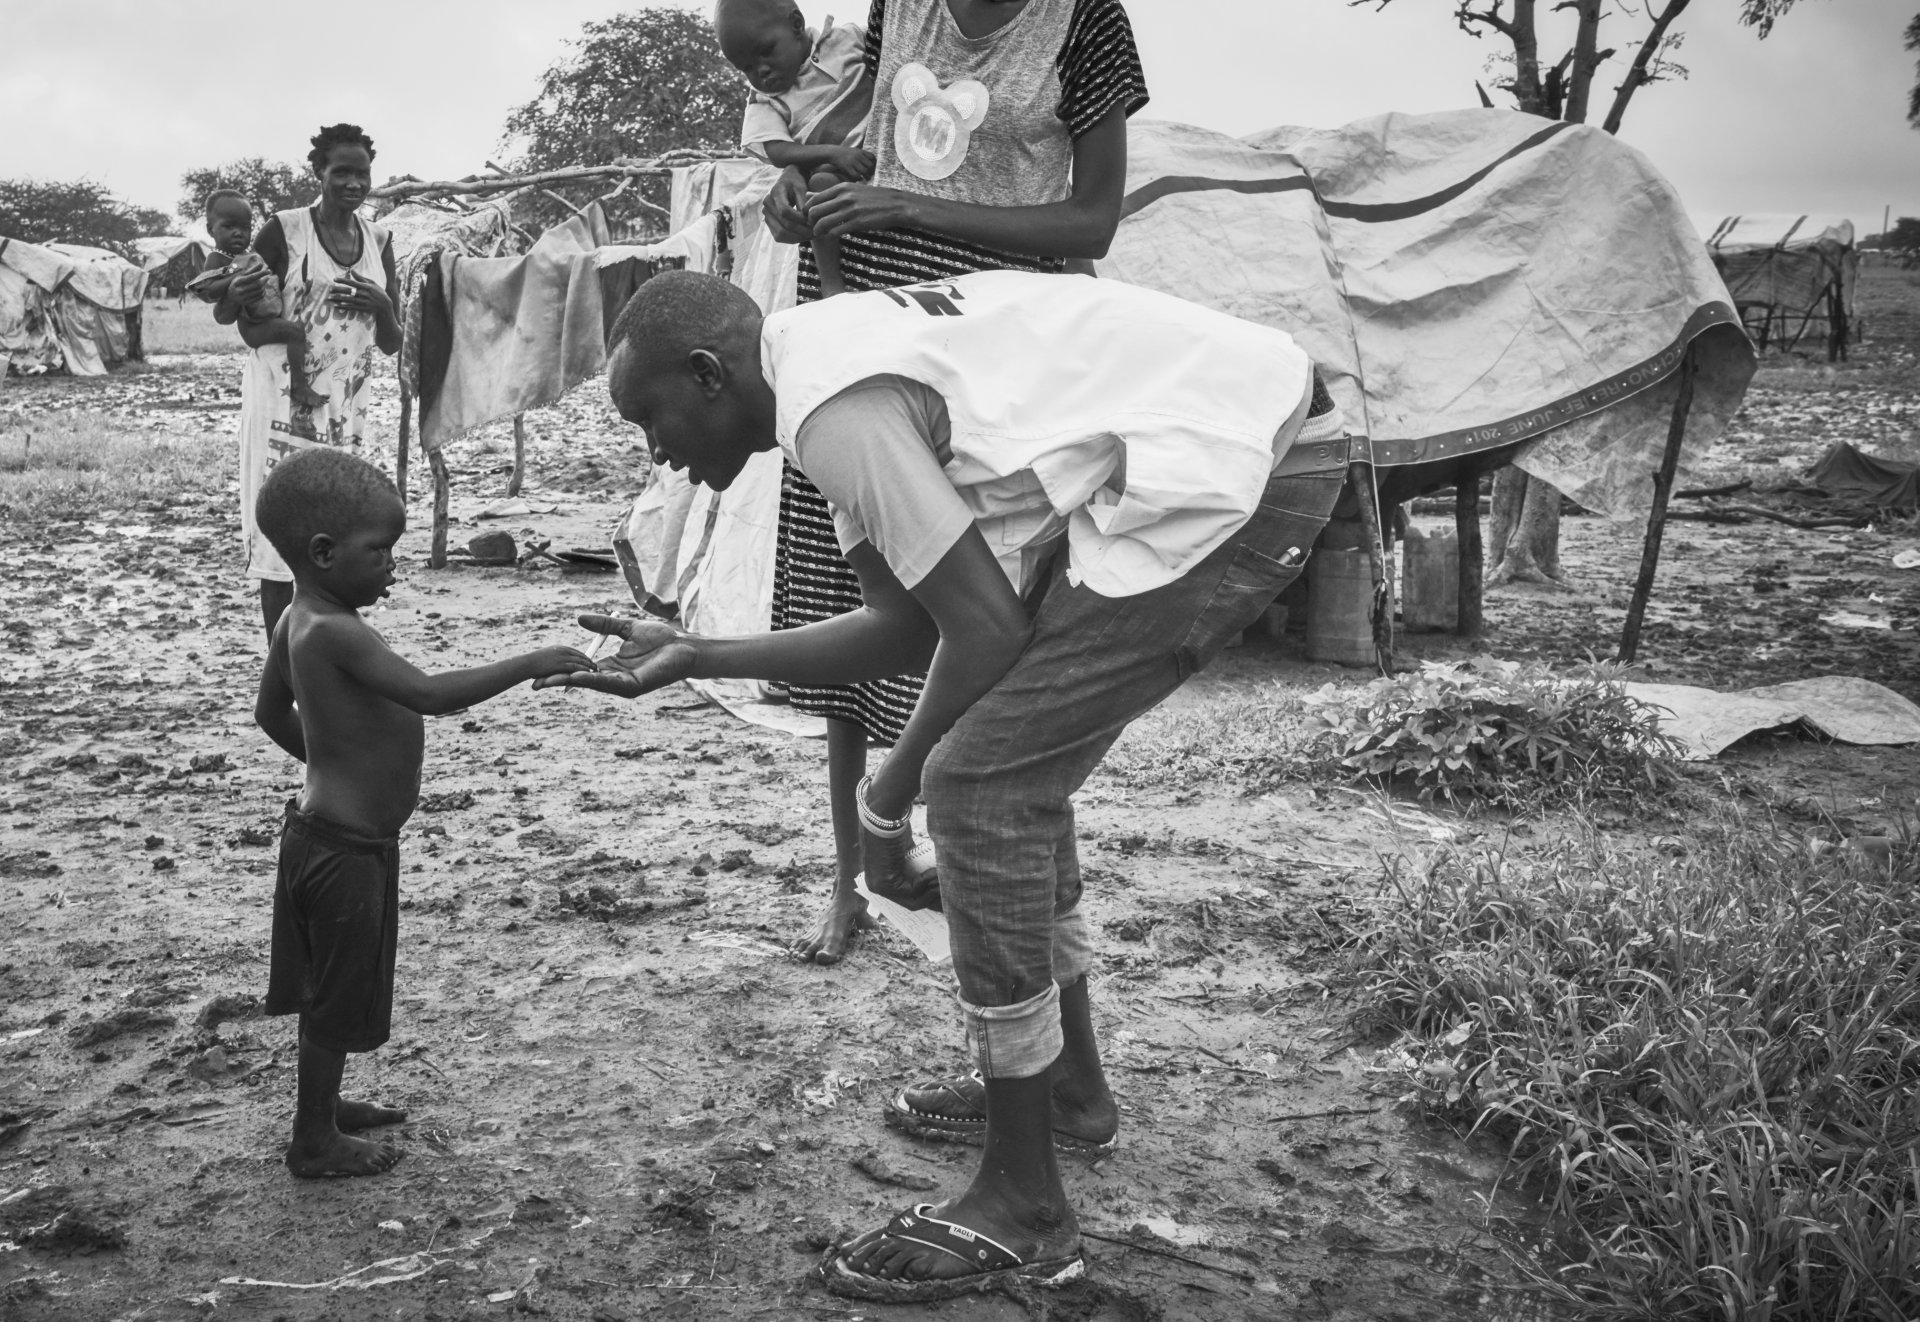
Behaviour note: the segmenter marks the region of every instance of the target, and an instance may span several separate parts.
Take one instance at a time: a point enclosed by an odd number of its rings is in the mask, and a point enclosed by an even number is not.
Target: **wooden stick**
[[[412,395],[405,379],[403,368],[400,386],[400,414],[395,469],[395,483],[403,505],[407,501],[409,468],[409,446],[411,425]]]
[[[1254,1274],[1212,1264],[1166,1250],[1138,1243],[1132,1240],[1105,1235],[1083,1229],[1079,1232],[1086,1238],[1169,1259],[1251,1283],[1258,1279]]]
[[[1383,675],[1394,674],[1391,595],[1383,538],[1381,513],[1375,500],[1372,465],[1365,461],[1355,461],[1349,465],[1349,481],[1354,487],[1367,544],[1373,587],[1372,609],[1370,615],[1377,660]]]
[[[1808,530],[1835,527],[1862,527],[1870,523],[1871,519],[1840,516],[1806,519],[1768,510],[1762,507],[1743,504],[1729,504],[1720,506],[1708,507],[1713,511],[1757,517]]]
[[[1635,660],[1645,612],[1654,583],[1667,513],[1667,507],[1692,401],[1695,365],[1694,346],[1689,343],[1680,366],[1677,394],[1671,417],[1668,437],[1660,465],[1653,475],[1654,489],[1639,573],[1624,625],[1617,659],[1626,664]]]
[[[433,502],[432,533],[429,567],[437,570],[445,567],[447,560],[447,548],[449,521],[448,508],[450,478],[444,457],[439,448],[428,448],[422,440],[432,472],[434,489]]]
[[[1744,479],[1737,482],[1717,486],[1682,489],[1673,493],[1675,499],[1709,498],[1730,495],[1752,487],[1752,479]]]
[[[525,469],[525,455],[526,437],[523,414],[517,413],[513,416],[512,423],[514,442],[514,465],[506,489],[506,496],[513,497],[520,495]]]
[[[398,178],[369,191],[369,196],[377,198],[410,199],[486,195],[512,190],[626,177],[644,177],[668,174],[676,167],[714,160],[745,159],[738,154],[683,150],[644,160],[623,159],[603,165],[565,167],[516,175],[497,173],[447,181],[426,181]]]
[[[1460,637],[1477,638],[1484,633],[1484,572],[1479,505],[1480,472],[1476,467],[1460,475],[1455,485],[1455,511],[1458,557],[1457,575],[1458,595],[1455,634]]]

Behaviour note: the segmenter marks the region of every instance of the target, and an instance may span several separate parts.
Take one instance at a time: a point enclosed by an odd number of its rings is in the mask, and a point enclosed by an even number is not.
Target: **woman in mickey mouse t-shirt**
[[[866,61],[876,83],[866,141],[877,159],[873,183],[841,183],[809,199],[802,172],[788,170],[764,204],[769,226],[782,241],[805,243],[815,235],[840,237],[847,290],[881,289],[987,269],[1057,273],[1105,254],[1118,225],[1126,168],[1126,118],[1147,103],[1147,94],[1128,18],[1120,0],[871,0]],[[828,718],[830,792],[839,865],[834,898],[802,953],[824,964],[839,960],[855,927],[870,923],[853,884],[861,855],[853,793],[864,770],[868,741],[894,743],[920,695],[920,677],[906,676],[852,685],[790,689],[794,707]],[[790,464],[784,477],[776,556],[773,628],[794,628],[861,607],[858,582],[839,552],[827,502]],[[821,297],[810,247],[802,249],[799,301]]]

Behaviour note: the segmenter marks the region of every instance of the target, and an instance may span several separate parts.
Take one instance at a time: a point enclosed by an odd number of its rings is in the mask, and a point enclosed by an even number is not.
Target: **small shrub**
[[[1362,777],[1413,788],[1422,798],[1469,799],[1514,808],[1556,799],[1582,799],[1659,788],[1663,761],[1680,751],[1676,742],[1659,733],[1655,711],[1627,696],[1618,666],[1596,665],[1575,673],[1556,673],[1543,666],[1509,662],[1423,663],[1419,671],[1375,680],[1357,695],[1328,686],[1307,700],[1318,751],[1337,766]]]
[[[1528,865],[1491,854],[1442,856],[1416,878],[1390,876],[1394,902],[1360,939],[1354,964],[1374,1016],[1405,1034],[1380,1065],[1419,1104],[1509,1139],[1515,1160],[1511,1180],[1544,1189],[1567,1230],[1558,1264],[1518,1258],[1550,1292],[1589,1318],[1828,1320],[1920,1318],[1920,885],[1920,848],[1906,840],[1887,862],[1734,823],[1703,833],[1679,860],[1624,851],[1593,836]]]

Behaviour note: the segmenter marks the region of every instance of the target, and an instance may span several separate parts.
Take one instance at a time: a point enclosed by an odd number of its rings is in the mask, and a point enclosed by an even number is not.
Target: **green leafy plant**
[[[1541,665],[1494,661],[1424,663],[1418,671],[1376,680],[1357,695],[1328,686],[1306,700],[1317,747],[1334,764],[1360,776],[1413,788],[1423,798],[1474,799],[1500,806],[1517,807],[1551,800],[1623,794],[1660,787],[1662,766],[1680,747],[1658,731],[1657,711],[1627,696],[1619,667],[1597,664],[1577,672],[1557,673]]]
[[[1920,848],[1908,837],[1885,859],[1729,819],[1654,852],[1624,848],[1594,833],[1525,862],[1491,853],[1441,855],[1415,877],[1392,873],[1378,922],[1359,937],[1354,963],[1374,1019],[1403,1033],[1375,1066],[1413,1103],[1510,1141],[1512,1186],[1545,1191],[1562,1228],[1557,1258],[1515,1257],[1551,1294],[1589,1318],[1828,1320],[1920,1318],[1920,877]]]

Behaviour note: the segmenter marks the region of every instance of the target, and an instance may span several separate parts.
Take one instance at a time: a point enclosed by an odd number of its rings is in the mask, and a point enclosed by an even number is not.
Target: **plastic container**
[[[1371,624],[1372,598],[1372,571],[1366,549],[1332,550],[1322,549],[1314,551],[1307,565],[1308,588],[1306,648],[1308,659],[1359,667],[1372,667],[1377,663]]]
[[[1410,527],[1403,543],[1404,567],[1402,605],[1403,619],[1407,629],[1452,632],[1458,627],[1459,587],[1459,542],[1455,535],[1426,535]]]

